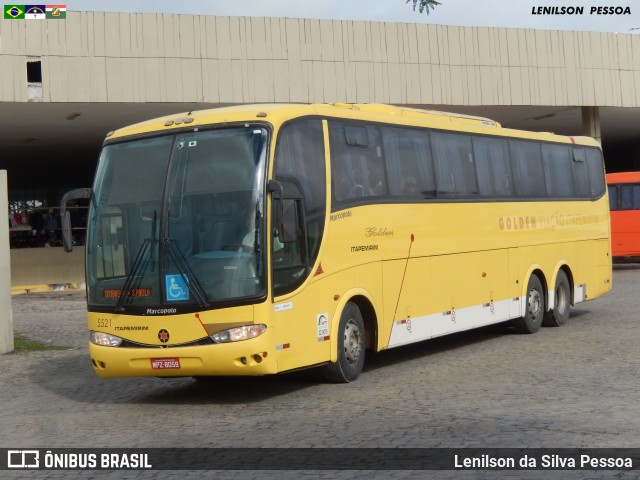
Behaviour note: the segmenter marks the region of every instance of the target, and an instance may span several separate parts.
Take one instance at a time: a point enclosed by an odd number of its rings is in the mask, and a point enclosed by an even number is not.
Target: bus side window
[[[546,186],[544,172],[544,168],[542,168],[542,160],[541,147],[540,143],[521,140],[509,140],[512,168],[515,184],[515,192],[517,196],[539,198],[543,198],[547,196]]]
[[[488,138],[477,136],[472,137],[474,155],[476,162],[476,168],[480,194],[484,196],[509,196],[514,194],[512,187],[513,184],[509,153],[509,148],[507,140],[495,138]]]
[[[614,185],[610,185],[608,188],[609,200],[610,206],[610,210],[614,211],[619,209],[618,200],[618,186]]]
[[[570,147],[565,145],[542,144],[542,157],[545,174],[545,178],[547,194],[553,197],[570,197],[574,196],[572,164],[573,164]]]
[[[435,187],[429,133],[415,129],[391,127],[386,126],[381,128],[384,154],[388,178],[388,188],[391,196],[404,196],[424,198],[435,196]]]
[[[621,185],[621,201],[620,210],[632,210],[634,205],[633,204],[633,185]]]
[[[438,195],[447,197],[456,196],[466,196],[479,194],[476,170],[473,154],[471,139],[471,135],[437,132],[433,132],[431,136],[433,156],[436,176],[436,183]]]
[[[385,170],[381,135],[378,126],[345,124],[339,121],[331,121],[329,125],[332,165],[332,198],[337,204],[362,197],[379,196],[387,195],[388,191],[387,174]]]
[[[344,157],[341,162],[337,157],[334,161],[335,166],[333,174],[333,194],[335,199],[340,201],[356,197],[356,188],[357,186],[355,182],[352,178],[352,174],[345,166],[351,163]]]
[[[572,175],[575,193],[578,197],[587,198],[592,197],[588,168],[586,162],[586,155],[583,148],[573,147]]]
[[[318,255],[323,234],[326,203],[326,181],[323,123],[317,119],[302,119],[291,122],[283,127],[277,140],[274,170],[274,179],[280,181],[285,190],[285,198],[295,198],[299,224],[294,242],[281,243],[278,237],[277,226],[273,225],[272,246],[274,294],[281,295],[292,291],[302,283],[309,273]],[[274,211],[271,218],[275,218]]]
[[[593,198],[598,198],[605,193],[604,163],[601,150],[600,149],[594,148],[586,148],[586,155],[587,165],[591,188],[591,194]]]

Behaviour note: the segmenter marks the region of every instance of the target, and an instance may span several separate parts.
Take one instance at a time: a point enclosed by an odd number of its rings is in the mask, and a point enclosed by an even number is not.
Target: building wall
[[[623,34],[390,23],[273,18],[83,12],[68,12],[65,21],[20,21],[0,19],[0,102],[24,102],[27,98],[25,56],[42,56],[44,102],[183,102],[234,103],[271,102],[367,102],[413,104],[492,105],[563,105],[640,107],[640,92],[634,87],[640,83],[640,36]]]
[[[11,287],[40,285],[79,284],[85,283],[85,247],[75,247],[72,252],[66,253],[63,248],[27,248],[10,250],[11,264]]]
[[[43,80],[43,102],[167,102],[245,103],[264,102],[349,102],[406,104],[588,106],[640,107],[640,35],[371,22],[269,18],[85,12],[68,12],[66,21],[21,21],[0,19],[0,102],[27,102],[26,57],[41,57]],[[12,286],[84,282],[84,249],[78,248],[66,255],[61,248],[11,250]],[[635,143],[619,153],[621,158],[640,155]]]
[[[14,346],[13,323],[10,290],[11,292],[10,275],[11,266],[9,260],[9,244],[8,215],[7,174],[6,170],[0,170],[0,354],[7,353],[13,351]]]

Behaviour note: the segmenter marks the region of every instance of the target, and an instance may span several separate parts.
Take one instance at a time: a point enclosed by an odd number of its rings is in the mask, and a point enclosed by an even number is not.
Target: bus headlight
[[[266,331],[267,327],[263,324],[259,324],[257,325],[251,325],[234,328],[222,331],[212,335],[210,337],[215,343],[226,343],[246,340],[257,337]]]
[[[122,338],[102,332],[90,331],[90,339],[91,343],[98,345],[104,346],[115,347],[119,346],[122,342]]]

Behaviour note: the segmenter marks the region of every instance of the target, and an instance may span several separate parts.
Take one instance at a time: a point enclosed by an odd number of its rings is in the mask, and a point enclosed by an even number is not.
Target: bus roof
[[[574,143],[600,147],[599,143],[590,137],[569,137],[546,132],[534,132],[503,128],[499,123],[488,118],[454,113],[381,104],[359,104],[334,103],[330,104],[247,104],[178,113],[153,119],[122,128],[107,135],[107,140],[135,135],[166,131],[172,129],[226,123],[268,121],[275,125],[296,117],[313,116],[335,117],[356,120],[367,120],[383,123],[432,128],[502,136],[524,138],[570,144]]]
[[[606,174],[606,180],[607,184],[620,183],[634,183],[640,181],[640,171],[636,171],[634,172],[619,172]]]

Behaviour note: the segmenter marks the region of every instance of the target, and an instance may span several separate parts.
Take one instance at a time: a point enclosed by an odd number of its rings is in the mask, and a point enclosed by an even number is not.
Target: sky
[[[442,3],[428,14],[413,11],[412,4],[401,0],[66,0],[67,10],[82,11],[136,12],[145,13],[174,13],[231,16],[257,16],[397,22],[473,26],[488,26],[522,28],[592,31],[640,34],[640,0],[438,0]],[[580,15],[553,15],[533,14],[531,10],[548,6],[566,7],[584,6],[584,13]],[[590,8],[598,6],[602,7],[617,6],[624,8],[629,7],[631,14],[590,14]]]

